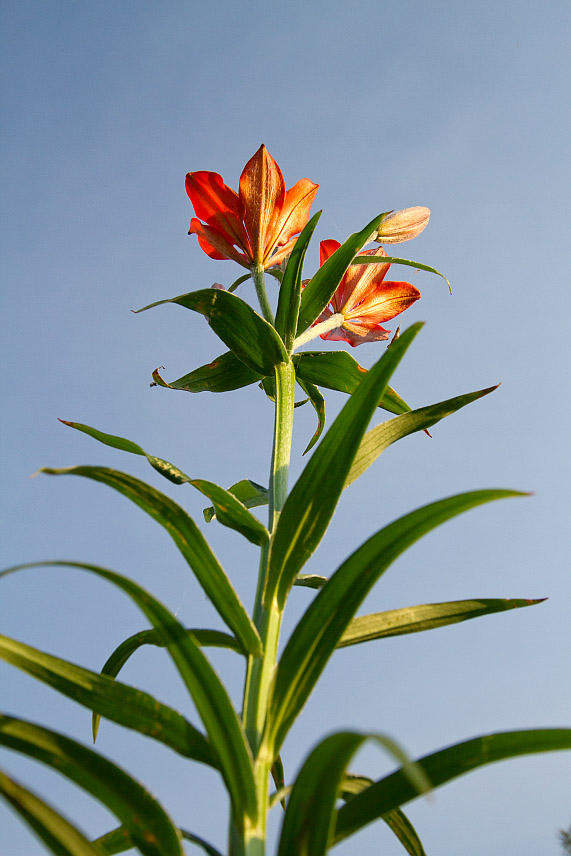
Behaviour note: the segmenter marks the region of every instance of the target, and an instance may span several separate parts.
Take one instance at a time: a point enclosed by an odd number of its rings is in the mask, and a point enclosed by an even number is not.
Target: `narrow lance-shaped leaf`
[[[181,827],[181,832],[183,839],[191,842],[199,847],[210,856],[222,856],[222,854],[211,844],[201,837]]]
[[[132,848],[132,843],[127,830],[123,827],[119,827],[96,840],[96,843],[107,856],[112,856],[117,853],[123,852]],[[195,844],[210,856],[222,856],[219,851],[203,838],[192,833],[185,829],[181,828],[180,833],[182,838]]]
[[[289,360],[283,343],[275,329],[259,315],[244,301],[235,295],[220,289],[203,289],[170,299],[158,301],[136,311],[141,312],[162,304],[174,303],[206,316],[213,330],[232,352],[247,366],[253,371],[266,375],[272,373],[275,365]]]
[[[351,758],[367,739],[374,739],[405,764],[413,788],[423,793],[429,786],[427,780],[407,760],[402,750],[390,739],[381,735],[341,732],[329,736],[315,747],[301,768],[293,787],[284,819],[277,856],[325,856],[333,837],[335,821],[335,804],[344,779],[346,768]]]
[[[302,271],[304,259],[309,243],[322,212],[317,212],[309,221],[296,241],[292,252],[289,258],[280,288],[276,317],[276,328],[283,341],[287,351],[290,353],[296,333],[302,289]]]
[[[356,255],[363,246],[371,240],[386,212],[372,220],[364,229],[351,235],[331,256],[317,271],[304,289],[302,294],[296,336],[300,336],[317,318],[330,301],[343,276]]]
[[[176,484],[188,483],[214,502],[219,522],[241,533],[251,542],[260,546],[269,539],[269,533],[260,521],[248,511],[246,507],[232,491],[227,491],[214,483],[201,479],[193,479],[169,462],[145,452],[139,445],[119,436],[107,434],[89,426],[60,419],[62,423],[85,433],[105,445],[138,455],[146,457],[151,466],[168,480]]]
[[[427,775],[433,787],[437,787],[474,769],[493,762],[529,754],[571,749],[571,729],[539,729],[533,730],[498,733],[486,735],[460,743],[421,758],[417,762]],[[402,770],[398,771],[380,780],[339,809],[334,842],[339,842],[388,812],[403,805],[419,796]]]
[[[325,403],[323,397],[315,385],[307,381],[297,378],[297,382],[307,395],[316,413],[318,422],[316,430],[309,443],[305,449],[303,455],[310,451],[319,439],[323,431],[325,424]]]
[[[530,606],[543,602],[544,599],[478,599],[421,605],[377,613],[354,618],[349,624],[337,645],[338,649],[368,641],[430,630],[498,612]]]
[[[296,375],[298,380],[310,382],[318,386],[350,394],[354,392],[367,372],[347,351],[316,352],[307,351],[292,355],[292,359],[296,368]],[[387,385],[377,405],[382,409],[395,414],[410,412],[411,408],[391,387]]]
[[[153,373],[153,379],[156,384],[166,388],[197,393],[206,391],[215,393],[226,392],[241,388],[261,380],[264,375],[248,367],[234,354],[230,351],[219,356],[209,363],[202,366],[169,383],[163,380],[157,368]]]
[[[105,856],[114,856],[114,854],[121,853],[133,848],[133,845],[128,831],[125,827],[120,826],[97,838],[93,843],[97,845]]]
[[[463,407],[495,390],[497,386],[484,389],[452,398],[426,407],[420,408],[394,418],[371,429],[363,438],[353,462],[345,483],[345,488],[356,480],[380,455],[387,448],[398,440],[412,433],[425,430]]]
[[[268,489],[248,479],[244,479],[228,487],[228,492],[232,494],[247,508],[263,506],[267,505],[269,500],[269,493]],[[212,506],[203,510],[204,519],[208,523],[215,518],[215,508]]]
[[[436,274],[445,280],[449,288],[450,293],[452,293],[451,285],[447,278],[441,273],[433,267],[422,263],[406,259],[388,256],[378,256],[370,255],[368,256],[359,256],[354,259],[352,263],[360,265],[365,264],[391,264],[409,266],[413,267],[417,269]]]
[[[425,850],[417,833],[407,816],[399,809],[395,809],[381,816],[381,818],[389,827],[403,846],[409,856],[426,856]]]
[[[0,636],[0,658],[46,684],[76,702],[117,723],[157,740],[183,756],[217,768],[217,763],[206,737],[178,712],[163,704],[147,693],[59,658],[7,637]]]
[[[79,466],[60,469],[43,468],[41,472],[56,475],[78,475],[106,484],[121,493],[140,507],[165,528],[177,546],[220,615],[248,651],[257,656],[261,651],[261,642],[257,631],[228,578],[196,524],[182,508],[168,497],[149,485],[125,473],[102,467]]]
[[[133,841],[144,856],[182,856],[183,852],[177,830],[160,804],[134,779],[119,767],[92,750],[64,735],[23,720],[2,716],[0,720],[0,744],[30,757],[56,770],[92,795],[106,806],[128,830]]]
[[[219,764],[238,822],[247,817],[255,819],[257,811],[252,755],[243,728],[223,685],[200,648],[172,613],[149,593],[128,578],[104,568],[89,564],[58,561],[44,564],[70,567],[88,571],[109,581],[128,594],[167,643],[168,651],[180,675],[192,698],[206,730]]]
[[[426,856],[422,843],[410,821],[400,809],[394,809],[381,817],[402,844],[409,856]],[[374,783],[374,780],[367,777],[353,774],[346,774],[340,795],[343,800],[348,801],[358,794],[365,790]]]
[[[334,650],[360,605],[377,580],[396,558],[425,534],[447,520],[467,510],[492,500],[524,495],[510,490],[484,490],[462,494],[432,503],[401,517],[378,532],[356,550],[337,570],[311,603],[290,636],[278,665],[270,708],[268,732],[266,738],[272,751],[278,751],[290,727],[302,708]]]
[[[322,588],[328,580],[328,578],[320,575],[312,574],[298,574],[294,581],[295,586],[305,587],[318,590]]]
[[[417,324],[407,330],[369,371],[327,432],[290,493],[280,516],[270,550],[268,581],[265,594],[266,602],[270,602],[276,592],[281,608],[298,572],[318,545],[333,514],[352,462],[381,393],[412,340],[422,325]]]
[[[115,678],[132,655],[141,647],[145,645],[151,645],[159,647],[166,647],[166,641],[157,630],[145,630],[132,635],[117,647],[108,658],[101,670],[101,674],[111,678]],[[245,655],[244,651],[235,637],[217,630],[189,629],[187,631],[198,645],[203,646],[223,647]],[[94,743],[97,736],[100,718],[100,713],[93,713],[92,720],[92,728]]]
[[[102,850],[90,842],[80,831],[58,812],[35,794],[0,771],[0,794],[11,806],[56,856],[102,856]]]

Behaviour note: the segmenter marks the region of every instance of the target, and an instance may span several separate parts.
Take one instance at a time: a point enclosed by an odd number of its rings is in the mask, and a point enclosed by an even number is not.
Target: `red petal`
[[[263,144],[260,148],[244,167],[239,184],[239,195],[244,211],[244,221],[250,240],[253,252],[253,261],[261,265],[265,254],[266,236],[276,208],[281,211],[285,198],[285,183],[280,169]]]
[[[193,205],[197,217],[207,222],[215,215],[221,212],[227,212],[241,221],[242,217],[241,203],[235,191],[225,185],[221,176],[217,173],[205,171],[198,171],[186,174],[185,185],[187,193]]]
[[[337,241],[332,239],[328,239],[320,242],[320,265],[323,265],[326,260],[342,245]]]
[[[287,244],[294,235],[298,235],[308,222],[310,209],[319,186],[307,179],[301,179],[291,189],[287,190],[281,212],[276,208],[266,235],[264,261],[269,259],[273,250]]]
[[[218,259],[231,259],[246,267],[250,267],[250,261],[245,254],[239,253],[220,231],[202,224],[200,220],[193,218],[190,225],[189,234],[196,234],[198,238],[200,246],[211,258]]]
[[[351,313],[351,319],[354,320],[358,317],[370,319],[377,323],[383,323],[395,317],[404,311],[420,298],[420,291],[408,282],[385,282],[369,293],[363,303]]]
[[[230,188],[225,185],[220,175],[214,172],[199,171],[186,174],[185,185],[187,193],[193,205],[197,217],[214,227],[223,230],[228,240],[238,245],[246,251],[249,244],[243,224],[243,207],[238,195]]]

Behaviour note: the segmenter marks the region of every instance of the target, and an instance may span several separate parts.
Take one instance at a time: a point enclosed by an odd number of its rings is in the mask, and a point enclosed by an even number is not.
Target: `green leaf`
[[[296,242],[287,264],[280,289],[276,317],[276,329],[285,345],[286,349],[290,354],[296,333],[302,290],[302,270],[306,251],[322,212],[317,212],[306,225]]]
[[[232,493],[206,480],[196,479],[189,482],[213,502],[216,518],[222,524],[239,532],[252,543],[262,546],[269,541],[269,533],[265,526],[253,515],[246,508]]]
[[[127,439],[114,435],[108,434],[86,425],[76,422],[58,419],[62,424],[84,433],[104,444],[110,447],[141,456],[148,457],[146,452],[137,444]]]
[[[246,507],[232,493],[209,481],[198,479],[193,479],[169,462],[148,454],[138,445],[130,441],[115,435],[109,435],[85,425],[59,419],[62,423],[85,433],[104,444],[125,451],[146,457],[153,468],[170,481],[176,484],[188,483],[212,500],[220,523],[241,533],[251,542],[260,546],[266,543],[269,539],[269,533],[260,521],[248,511]]]
[[[423,846],[413,826],[403,812],[399,809],[395,809],[385,814],[381,818],[395,834],[410,856],[426,856]],[[348,801],[372,785],[375,781],[367,777],[350,774],[346,774],[340,795],[343,800]]]
[[[269,501],[269,494],[268,489],[248,479],[244,479],[236,483],[227,490],[234,496],[247,508],[263,506],[267,505]],[[216,516],[214,506],[203,509],[204,518],[206,522],[211,522]]]
[[[314,748],[304,763],[293,786],[285,815],[279,843],[278,856],[324,856],[332,842],[335,825],[335,804],[344,780],[346,767],[355,753],[367,739],[374,739],[407,766],[408,773],[414,783],[413,787],[423,791],[427,789],[427,782],[407,760],[401,749],[390,739],[380,735],[339,732],[326,738]]]
[[[365,376],[329,429],[289,495],[280,516],[270,549],[268,578],[265,596],[268,603],[277,594],[279,607],[283,608],[287,594],[298,572],[319,544],[333,514],[358,447],[384,388],[407,348],[422,325],[417,324],[407,330]]]
[[[114,854],[120,853],[132,849],[133,845],[128,831],[125,827],[121,826],[97,838],[93,843],[97,845],[106,856],[114,856]]]
[[[257,657],[261,652],[261,643],[258,632],[226,575],[202,534],[192,519],[181,507],[168,497],[145,483],[125,473],[103,467],[78,466],[59,469],[42,468],[41,472],[54,475],[77,475],[101,482],[113,488],[131,500],[165,528],[186,560],[201,585],[220,615],[246,649]]]
[[[239,285],[247,281],[251,278],[251,274],[247,273],[239,277],[228,287],[227,292],[233,293],[237,289]]]
[[[113,856],[113,854],[119,853],[132,848],[132,843],[129,834],[122,826],[97,839],[97,843],[103,847],[106,856]],[[201,837],[181,828],[179,831],[183,839],[191,842],[197,845],[210,856],[221,856],[219,851]]]
[[[0,636],[0,658],[55,689],[78,703],[117,723],[157,740],[181,755],[216,768],[217,764],[209,744],[204,735],[178,712],[163,704],[147,693],[106,677],[7,637]]]
[[[426,856],[424,848],[420,839],[413,826],[405,814],[399,809],[395,809],[385,814],[380,818],[386,823],[396,836],[403,846],[409,856]]]
[[[361,248],[371,240],[385,213],[374,218],[362,231],[352,234],[331,256],[317,271],[304,289],[302,294],[296,336],[304,332],[318,317],[329,302],[354,258]]]
[[[36,795],[0,771],[0,793],[30,827],[56,856],[101,856],[102,851],[88,840],[82,833],[60,814]]]
[[[206,316],[213,330],[232,352],[247,366],[253,371],[266,375],[272,373],[275,365],[289,360],[282,340],[273,327],[259,315],[244,301],[235,295],[225,291],[211,288],[193,292],[170,299],[159,301],[142,308],[139,312],[167,303],[174,303]]]
[[[153,378],[156,384],[165,388],[174,389],[196,393],[207,391],[217,393],[238,389],[259,381],[264,376],[246,365],[230,351],[216,358],[211,362],[200,367],[170,383],[165,382],[157,369],[153,372]]]
[[[403,812],[399,808],[385,814],[381,818],[395,834],[410,856],[426,856],[423,846],[413,826]],[[343,800],[348,801],[372,785],[375,781],[367,777],[350,774],[346,774],[340,795]]]
[[[181,833],[184,840],[187,840],[197,845],[209,855],[207,856],[222,856],[222,854],[213,846],[204,839],[185,829],[181,828]]]
[[[316,413],[318,421],[317,428],[309,443],[303,453],[303,455],[310,451],[319,439],[323,431],[325,424],[325,406],[324,399],[316,386],[310,382],[301,380],[297,377],[297,382],[307,395]]]
[[[319,386],[350,394],[354,392],[367,372],[347,351],[316,352],[308,351],[292,355],[292,359],[296,368],[296,379],[313,383]],[[408,413],[412,408],[388,385],[379,400],[378,407],[395,414]]]
[[[370,255],[357,257],[352,262],[352,264],[362,265],[365,264],[396,264],[408,266],[438,275],[445,280],[449,288],[450,293],[452,293],[450,282],[444,275],[434,268],[425,264],[410,260],[388,256],[376,256]]]
[[[58,561],[41,563],[47,566],[72,567],[88,571],[106,579],[128,594],[166,641],[169,653],[192,698],[209,737],[213,749],[219,762],[218,766],[224,779],[238,822],[246,817],[255,818],[257,811],[252,755],[242,725],[220,680],[197,644],[172,613],[150,594],[128,578],[106,569],[90,564]],[[5,571],[2,575],[26,567],[34,567],[40,563],[32,563]]]
[[[346,773],[342,785],[340,793],[340,798],[347,801],[355,795],[359,793],[374,783],[374,780],[368,777],[349,773]]]
[[[377,459],[384,450],[401,438],[417,431],[425,430],[470,403],[486,395],[495,390],[497,386],[484,389],[452,398],[426,407],[420,408],[399,416],[375,427],[366,434],[357,452],[345,483],[345,488],[353,482]]]
[[[299,574],[294,581],[294,585],[297,586],[306,587],[314,589],[321,589],[329,579],[323,576],[312,574]]]
[[[179,835],[163,808],[138,782],[113,763],[79,743],[63,735],[32,723],[2,715],[0,719],[0,744],[30,757],[56,770],[92,795],[106,806],[128,830],[133,841],[144,856],[183,856]],[[93,847],[94,852],[100,853],[100,849]]]
[[[539,729],[490,734],[457,744],[419,759],[417,763],[425,772],[433,787],[437,787],[485,764],[528,754],[571,749],[571,729]],[[339,809],[334,842],[339,842],[380,817],[419,796],[401,769],[394,773],[380,780]]]
[[[494,613],[533,605],[543,602],[545,598],[532,600],[526,599],[478,599],[420,605],[362,616],[352,620],[343,634],[337,646],[341,648],[375,639],[384,638],[429,630]]]
[[[159,647],[166,647],[166,642],[157,630],[145,630],[132,635],[115,649],[105,663],[101,671],[102,675],[115,678],[132,655],[141,647],[145,645],[151,645]],[[220,631],[203,629],[190,629],[186,631],[200,647],[210,646],[227,648],[241,654],[246,654],[235,637]],[[92,720],[92,730],[94,743],[98,732],[100,717],[99,713],[93,713]]]
[[[462,494],[432,503],[401,517],[378,532],[357,549],[338,569],[310,604],[288,640],[278,665],[270,708],[267,740],[272,748],[278,751],[289,729],[305,703],[330,657],[360,605],[377,580],[396,558],[425,534],[456,515],[489,501],[523,494],[507,490],[483,490]]]

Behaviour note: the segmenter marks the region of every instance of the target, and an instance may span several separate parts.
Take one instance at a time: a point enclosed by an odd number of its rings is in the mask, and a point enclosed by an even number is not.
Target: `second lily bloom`
[[[330,304],[317,319],[315,325],[325,321],[335,314],[343,315],[343,321],[339,326],[321,335],[322,339],[346,341],[353,347],[366,342],[387,340],[391,332],[381,325],[400,314],[421,297],[420,291],[410,283],[384,280],[391,264],[371,263],[350,266],[334,294]],[[320,243],[320,258],[321,266],[340,246],[339,241],[327,240]],[[386,252],[380,247],[376,249],[364,251],[358,255],[387,256]]]

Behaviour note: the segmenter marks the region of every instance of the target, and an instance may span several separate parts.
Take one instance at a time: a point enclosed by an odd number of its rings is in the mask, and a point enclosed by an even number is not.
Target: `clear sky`
[[[471,488],[506,487],[534,491],[534,497],[491,504],[457,519],[422,540],[393,566],[366,601],[362,612],[474,597],[550,597],[546,604],[426,633],[358,646],[337,654],[285,746],[284,763],[291,773],[321,736],[346,726],[389,733],[414,757],[491,730],[570,725],[569,408],[569,65],[570,17],[567,0],[478,0],[474,2],[241,2],[83,2],[6,0],[1,4],[3,104],[2,170],[3,388],[3,565],[50,558],[84,559],[131,575],[171,607],[188,626],[220,626],[165,533],[108,488],[76,479],[28,478],[38,467],[91,463],[126,469],[171,494],[199,521],[203,502],[187,488],[170,487],[141,460],[104,447],[56,422],[58,416],[130,438],[191,474],[228,486],[243,477],[267,483],[271,407],[256,387],[222,396],[185,394],[149,387],[151,371],[163,364],[166,379],[177,378],[225,350],[200,317],[171,305],[135,317],[129,310],[217,282],[228,285],[241,273],[232,262],[211,262],[186,233],[192,210],[182,184],[187,170],[217,170],[235,188],[243,166],[263,141],[281,166],[288,186],[304,176],[320,184],[315,209],[324,208],[317,237],[342,240],[382,211],[420,204],[432,208],[431,225],[402,253],[442,269],[454,285],[451,297],[442,280],[423,273],[410,274],[424,296],[402,320],[428,322],[393,379],[395,388],[413,407],[501,382],[499,390],[435,427],[432,439],[417,434],[392,447],[343,497],[330,532],[308,569],[327,573],[380,526],[424,503]],[[429,854],[441,856],[557,856],[557,829],[570,825],[571,756],[559,753],[491,765],[407,807]],[[1,632],[96,670],[121,640],[146,625],[134,607],[114,589],[79,572],[43,569],[7,578],[0,586]],[[178,822],[224,848],[227,806],[216,776],[111,723],[102,724],[99,749],[149,785]],[[1,667],[2,708],[89,741],[89,713],[10,667]],[[4,751],[1,763],[96,836],[114,825],[106,811],[43,767]],[[188,703],[163,653],[142,650],[121,677],[184,710]],[[244,600],[252,603],[256,555],[240,538],[211,523],[206,533]],[[339,856],[403,853],[390,831],[379,823],[335,849]],[[6,856],[35,856],[44,850],[5,806],[1,806],[0,835]],[[297,411],[293,471],[297,475],[315,418],[307,407]],[[234,655],[215,653],[212,657],[238,702],[242,676]],[[351,769],[378,777],[392,766],[377,748],[364,750]],[[292,596],[286,631],[312,595],[299,589]],[[377,358],[383,345],[369,344],[352,353],[366,366]],[[329,421],[344,399],[333,392],[326,397]],[[308,255],[306,276],[319,264],[316,245]]]

